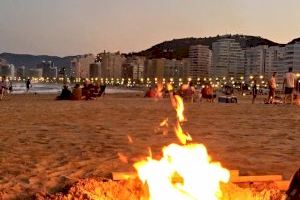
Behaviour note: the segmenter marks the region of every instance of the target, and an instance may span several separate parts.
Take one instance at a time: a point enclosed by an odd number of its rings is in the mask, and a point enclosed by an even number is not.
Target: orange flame
[[[135,169],[137,169],[139,177],[143,183],[147,183],[150,195],[149,200],[173,199],[171,200],[216,200],[221,199],[222,195],[219,184],[221,182],[228,182],[230,174],[228,170],[224,169],[219,163],[211,162],[211,160],[204,145],[198,144],[193,144],[182,146],[176,144],[172,144],[167,147],[163,148],[163,158],[160,160],[154,160],[149,158],[145,161],[141,161],[134,164]]]
[[[184,90],[186,90],[190,87],[189,86],[188,84],[184,84],[180,87]]]
[[[179,200],[220,200],[222,197],[222,192],[220,188],[220,182],[228,182],[230,178],[230,174],[228,170],[222,167],[220,163],[212,162],[204,145],[202,144],[187,144],[187,142],[192,140],[191,136],[183,131],[180,123],[184,121],[184,107],[181,97],[170,94],[171,101],[177,112],[177,121],[175,129],[176,134],[179,140],[183,145],[172,144],[163,148],[163,157],[159,160],[152,159],[152,152],[148,148],[150,156],[146,159],[135,163],[133,167],[137,170],[139,178],[142,182],[147,184],[149,191],[149,197],[145,197],[150,200],[162,200],[166,199]]]
[[[167,85],[167,89],[169,92],[173,90],[173,86],[169,83]]]
[[[149,158],[152,158],[152,151],[151,147],[148,147]]]
[[[118,153],[119,160],[124,163],[128,163],[128,159],[124,154],[120,153]]]
[[[178,121],[175,128],[175,132],[177,137],[181,143],[185,145],[186,143],[187,145],[187,141],[192,141],[192,137],[188,134],[183,132],[182,127],[181,127],[179,122]]]
[[[131,136],[129,135],[127,135],[128,141],[131,145],[133,142],[133,140]]]
[[[160,83],[158,83],[156,89],[156,96],[157,98],[161,98],[163,95],[163,85]]]
[[[164,126],[168,127],[168,118],[167,118],[159,124],[161,125],[159,126],[164,127]]]
[[[181,122],[185,121],[185,118],[183,112],[184,112],[184,108],[183,101],[181,97],[177,95],[174,96],[176,101],[175,101],[176,103],[175,108],[177,112],[177,117],[180,123]]]

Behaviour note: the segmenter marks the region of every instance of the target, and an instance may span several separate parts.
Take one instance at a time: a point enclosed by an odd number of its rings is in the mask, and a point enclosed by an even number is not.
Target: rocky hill
[[[269,46],[282,45],[275,42],[257,36],[237,35],[227,35],[219,36],[219,35],[214,37],[196,38],[191,38],[175,39],[170,41],[166,41],[156,45],[146,50],[140,52],[135,54],[138,55],[145,56],[149,58],[157,58],[180,59],[188,57],[188,51],[190,46],[199,44],[206,45],[212,48],[212,43],[220,39],[225,38],[232,38],[236,40],[236,41],[240,43],[242,48],[253,47],[260,45],[267,45]]]

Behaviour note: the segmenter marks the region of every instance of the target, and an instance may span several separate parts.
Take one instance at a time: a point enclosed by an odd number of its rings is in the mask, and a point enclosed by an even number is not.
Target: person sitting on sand
[[[224,91],[222,92],[226,95],[233,95],[234,94],[234,90],[232,86],[226,85],[225,85],[222,90]]]
[[[81,89],[79,84],[76,84],[74,88],[73,87],[72,96],[72,100],[81,100],[82,98],[82,89]]]
[[[144,97],[151,98],[157,97],[156,96],[156,91],[151,87],[149,87],[147,92],[146,92]]]
[[[205,100],[206,98],[208,102],[214,102],[214,100],[216,97],[215,93],[214,95],[213,87],[209,84],[208,84],[203,87],[205,88],[202,88],[201,93],[201,97],[200,101],[202,101],[203,97]]]
[[[99,83],[95,83],[94,86],[94,90],[95,96],[97,96],[100,90],[100,86]]]
[[[106,84],[102,84],[101,83],[99,92],[97,96],[98,97],[99,97],[103,96],[104,98],[105,94]]]
[[[55,99],[60,100],[71,100],[72,94],[70,90],[69,90],[67,85],[64,85],[61,93],[60,96],[59,96]]]
[[[94,85],[88,80],[86,80],[82,89],[82,99],[89,100],[95,100],[97,95],[94,94]]]
[[[182,90],[183,98],[186,100],[188,100],[192,102],[194,101],[194,98],[196,90],[194,86],[192,81],[190,82],[189,83],[189,84],[184,87],[182,87],[183,92]]]

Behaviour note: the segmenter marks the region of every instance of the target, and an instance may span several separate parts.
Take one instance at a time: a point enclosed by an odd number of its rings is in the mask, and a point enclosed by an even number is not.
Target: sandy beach
[[[108,177],[112,171],[133,171],[132,165],[134,161],[148,154],[148,147],[151,147],[154,156],[159,156],[163,146],[178,141],[173,132],[172,126],[175,122],[176,115],[168,99],[155,100],[142,98],[142,94],[116,94],[108,95],[95,101],[54,101],[54,95],[13,95],[0,102],[1,121],[0,134],[0,199],[20,199],[29,198],[37,192],[54,193],[61,190],[65,185],[86,178]],[[219,161],[226,167],[230,169],[239,169],[242,174],[252,175],[269,174],[282,174],[287,180],[300,166],[300,151],[299,147],[300,139],[300,107],[288,105],[265,105],[260,98],[256,104],[252,106],[250,97],[240,97],[240,104],[198,103],[185,103],[186,109],[185,113],[188,120],[183,127],[192,135],[194,142],[205,144],[213,160]],[[170,126],[168,135],[164,136],[159,128],[159,123],[168,117]],[[118,158],[118,153],[122,153],[130,159],[128,164],[122,163]],[[132,136],[133,144],[128,143],[127,135]]]

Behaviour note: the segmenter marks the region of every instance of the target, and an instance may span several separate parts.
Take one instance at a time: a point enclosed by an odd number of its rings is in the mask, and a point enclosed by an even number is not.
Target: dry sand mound
[[[125,181],[114,181],[106,179],[99,180],[91,179],[87,179],[85,180],[81,180],[73,186],[68,189],[65,193],[55,194],[57,195],[37,194],[36,197],[37,200],[68,200],[72,199],[97,200],[139,200],[143,196],[147,195],[147,191],[143,187],[142,183],[137,180]],[[275,188],[270,185],[265,185],[262,187],[242,188],[236,185],[232,184],[222,185],[223,196],[222,200],[281,200],[283,196],[282,192]]]

